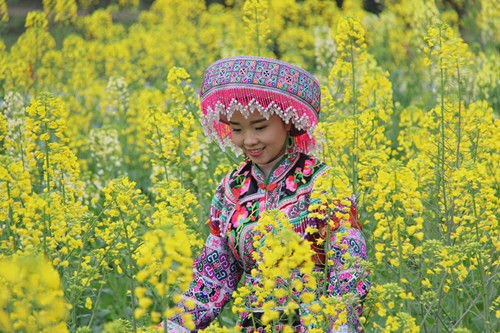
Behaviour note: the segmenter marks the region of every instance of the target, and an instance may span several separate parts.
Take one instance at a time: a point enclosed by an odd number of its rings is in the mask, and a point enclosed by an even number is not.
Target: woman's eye
[[[232,128],[231,131],[234,132],[239,132],[242,130],[237,128]]]
[[[260,127],[256,127],[256,130],[262,130],[266,128],[268,126],[264,126]]]

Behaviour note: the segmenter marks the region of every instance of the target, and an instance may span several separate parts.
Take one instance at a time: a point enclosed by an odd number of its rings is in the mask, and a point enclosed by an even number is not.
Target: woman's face
[[[278,115],[272,115],[268,120],[257,111],[255,111],[246,118],[239,112],[235,112],[229,122],[232,134],[232,139],[235,145],[242,149],[245,154],[255,163],[259,165],[265,165],[275,160],[286,152],[286,140],[291,124],[285,124]]]

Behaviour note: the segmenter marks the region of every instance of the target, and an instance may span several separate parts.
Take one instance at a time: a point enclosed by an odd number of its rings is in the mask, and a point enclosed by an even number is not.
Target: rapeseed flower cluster
[[[26,159],[28,163],[27,167],[31,170],[34,178],[40,181],[33,185],[47,192],[57,188],[64,197],[67,187],[72,187],[76,190],[81,185],[79,181],[79,166],[76,157],[67,144],[69,140],[65,135],[66,127],[66,123],[64,119],[68,110],[60,99],[55,98],[50,95],[39,100],[35,100],[25,109],[28,116],[26,119],[26,129],[25,136],[30,142],[26,148]]]
[[[12,157],[2,156],[0,168],[1,190],[1,218],[4,223],[1,228],[1,232],[0,236],[2,253],[10,254],[14,253],[21,247],[20,240],[18,233],[18,227],[23,227],[20,224],[23,214],[23,204],[22,197],[26,197],[27,193],[31,192],[31,182],[29,174],[24,168],[21,161],[15,161]]]
[[[72,21],[74,21],[77,16],[77,4],[75,0],[44,0],[43,3],[44,11],[49,17],[53,17],[54,22],[60,22],[69,23]]]
[[[69,264],[68,260],[59,260],[67,255],[70,248],[81,248],[82,244],[80,238],[81,218],[87,213],[87,208],[80,203],[78,199],[82,192],[77,159],[66,143],[64,115],[65,109],[61,101],[50,95],[34,101],[26,109],[26,117],[12,117],[21,120],[20,125],[7,129],[6,144],[7,152],[14,153],[14,157],[8,155],[2,157],[2,184],[6,201],[4,207],[8,217],[2,233],[9,241],[2,250],[8,253],[30,250],[44,254],[54,260],[54,264],[66,268]],[[24,126],[24,137],[15,137],[15,133]],[[17,149],[10,150],[11,146]]]
[[[168,180],[171,168],[168,166],[177,165],[181,167],[174,169],[181,172],[171,175],[182,179],[186,177],[195,177],[199,170],[197,166],[201,161],[203,154],[208,159],[201,148],[199,143],[205,141],[202,137],[202,130],[199,121],[195,121],[195,112],[199,107],[199,103],[195,97],[195,92],[190,85],[191,81],[185,69],[173,67],[168,73],[168,86],[165,92],[165,97],[168,101],[166,105],[156,105],[149,108],[147,117],[146,128],[148,148],[148,152],[154,156],[152,162],[154,170],[153,180]],[[184,157],[190,156],[191,160]]]
[[[140,190],[135,188],[135,184],[125,177],[112,180],[103,191],[105,198],[103,206],[103,219],[96,224],[95,237],[101,240],[103,244],[100,248],[100,252],[96,257],[104,268],[109,265],[113,266],[119,274],[123,273],[128,278],[129,286],[127,291],[130,295],[131,308],[134,312],[137,308],[137,298],[135,294],[136,284],[136,279],[134,275],[137,271],[137,265],[134,255],[140,245],[142,237],[146,229],[146,216],[149,206],[146,201]],[[137,330],[137,323],[133,315],[133,327]]]
[[[375,271],[379,267],[397,278],[400,290],[397,294],[401,304],[417,299],[427,310],[424,320],[433,314],[436,319],[440,317],[435,299],[445,297],[455,285],[455,279],[461,286],[456,290],[463,293],[464,282],[471,273],[462,262],[474,256],[472,248],[466,250],[455,243],[459,237],[454,228],[462,235],[473,230],[460,216],[466,216],[467,205],[478,200],[467,196],[474,193],[465,177],[458,184],[453,180],[464,171],[458,171],[457,166],[465,166],[475,152],[472,133],[465,134],[465,127],[483,132],[474,116],[479,106],[471,102],[470,109],[465,107],[465,99],[469,94],[465,86],[468,79],[471,54],[464,43],[448,28],[434,51],[422,49],[436,59],[426,63],[440,63],[441,80],[437,79],[441,87],[441,106],[426,112],[415,105],[401,113],[401,124],[407,124],[399,134],[397,150],[392,150],[385,126],[393,110],[391,84],[365,49],[363,31],[352,19],[340,23],[336,38],[338,57],[330,74],[328,91],[325,88],[328,107],[335,110],[320,127],[321,136],[327,144],[322,154],[331,164],[339,166],[340,174],[347,178],[361,205],[365,205],[366,217],[376,223],[370,228],[373,253],[376,260]],[[377,323],[378,328],[389,331],[400,330],[406,322],[409,330],[418,330],[417,322],[407,308],[397,306],[394,301],[388,303],[383,293],[394,287],[390,283],[382,284],[370,294],[368,301],[373,303],[379,317],[385,317],[385,327]],[[490,235],[492,239],[489,248],[496,242],[496,218],[489,218],[491,203],[499,200],[487,195],[489,201],[482,201],[485,221],[476,225],[481,234]],[[483,113],[488,134],[482,149],[489,157],[494,146],[489,143],[496,130],[495,120]],[[421,296],[420,287],[413,287],[420,276],[414,276],[410,267],[417,267],[433,277],[424,281],[424,287],[432,289]],[[440,31],[430,27],[431,36],[438,36]],[[494,266],[488,266],[483,276],[489,276]],[[440,263],[436,273],[431,267],[431,263]],[[490,176],[482,175],[474,179],[495,179]],[[438,283],[441,293],[433,293],[436,287],[433,283]],[[426,37],[432,47],[438,44],[430,41],[433,37]],[[491,257],[482,251],[474,255]],[[487,186],[483,186],[485,193],[491,193]],[[435,225],[425,221],[436,219]],[[446,225],[449,218],[456,222]],[[487,235],[482,242],[489,242]],[[402,150],[407,156],[399,156]],[[436,218],[435,211],[442,212]]]
[[[9,21],[9,17],[8,12],[7,5],[5,1],[6,0],[1,0],[0,3],[0,22],[7,22]]]
[[[360,24],[353,19],[341,19],[338,24],[335,40],[337,51],[336,61],[330,73],[328,86],[323,89],[327,105],[325,109],[325,122],[319,126],[319,131],[326,144],[322,153],[323,158],[331,165],[341,165],[343,170],[348,176],[353,193],[357,195],[362,192],[366,194],[365,187],[372,187],[373,174],[387,161],[389,152],[388,141],[385,135],[385,127],[392,110],[392,101],[391,84],[386,75],[366,51],[364,30]],[[367,184],[359,184],[364,180]]]
[[[6,332],[11,331],[34,332],[68,332],[66,324],[67,311],[69,307],[65,300],[59,276],[56,270],[42,256],[23,254],[10,257],[0,257],[0,285],[2,292],[0,299],[0,329]]]
[[[3,114],[5,118],[3,118],[5,127],[2,131],[4,134],[4,147],[8,155],[15,159],[19,159],[24,162],[26,157],[25,154],[26,147],[24,146],[25,142],[24,135],[25,137],[25,131],[24,102],[21,94],[12,91],[7,93],[4,98],[4,103]]]
[[[39,75],[38,71],[42,66],[44,55],[51,49],[55,47],[55,41],[48,30],[48,21],[44,12],[33,11],[28,13],[25,24],[26,30],[19,38],[16,44],[12,46],[10,53],[13,58],[9,57],[6,61],[6,66],[4,69],[4,77],[5,83],[3,88],[7,91],[16,90],[20,84],[24,87],[30,88],[38,83]]]
[[[243,21],[246,26],[246,31],[247,41],[245,44],[257,49],[249,49],[245,51],[249,54],[256,52],[255,55],[259,56],[263,55],[261,49],[266,49],[266,45],[269,41],[268,36],[271,32],[269,27],[270,21],[268,12],[269,8],[269,2],[266,0],[247,0],[243,6]]]
[[[194,195],[188,190],[184,189],[180,183],[174,180],[167,182],[160,182],[155,189],[157,195],[153,213],[147,223],[153,228],[144,235],[144,241],[138,249],[134,256],[139,268],[136,277],[141,286],[135,287],[138,299],[138,307],[135,312],[135,316],[139,318],[150,312],[152,322],[157,323],[160,318],[168,318],[181,311],[176,307],[183,292],[185,292],[192,280],[192,270],[193,262],[191,248],[200,249],[202,244],[196,231],[197,223],[192,208],[198,204]]]
[[[2,156],[2,214],[5,218],[1,234],[1,253],[7,255],[28,253],[43,254],[57,270],[67,289],[65,295],[72,305],[71,312],[75,314],[82,295],[72,291],[74,286],[87,286],[83,279],[92,280],[95,276],[95,271],[74,254],[84,253],[84,243],[88,233],[86,220],[89,216],[88,207],[81,202],[82,188],[78,162],[73,151],[69,148],[66,133],[66,106],[61,100],[50,95],[43,96],[39,99],[33,99],[30,105],[24,109],[22,100],[9,93],[10,98],[6,108],[7,115],[11,116],[7,122],[12,121],[15,125],[6,128],[5,145],[7,155]],[[19,130],[23,130],[23,136],[17,135]]]
[[[141,269],[137,274],[137,280],[144,285],[136,288],[136,292],[138,299],[138,307],[135,312],[136,319],[150,311],[152,323],[159,322],[161,317],[168,318],[181,311],[174,306],[178,303],[183,292],[185,292],[192,279],[192,267],[193,263],[189,238],[185,231],[181,230],[176,230],[175,224],[164,224],[155,229],[147,232],[144,236],[144,242],[138,250],[136,255],[138,264]],[[151,311],[149,309],[153,302],[153,297],[156,301],[156,310]]]
[[[347,235],[347,230],[353,227],[359,217],[352,215],[357,211],[351,209],[355,202],[348,178],[342,168],[336,166],[327,170],[327,172],[319,177],[315,183],[315,187],[311,195],[312,203],[309,207],[309,218],[329,221],[325,225],[318,228],[308,228],[307,232],[311,235],[317,235],[316,244],[325,248],[325,259],[326,265],[317,277],[317,286],[309,288],[320,290],[324,293],[328,287],[326,281],[329,281],[329,269],[335,272],[339,269],[333,259],[337,257],[333,247],[344,247],[343,240]],[[352,309],[358,301],[352,291],[351,291],[341,296],[333,297],[320,296],[318,301],[313,302],[309,307],[311,313],[305,316],[305,320],[318,332],[324,331],[334,318],[334,327],[338,329],[347,323],[348,308]],[[355,267],[361,271],[368,267],[368,263],[354,258],[348,254],[343,257],[345,267]],[[362,325],[365,318],[360,317]]]
[[[253,246],[258,250],[252,253],[258,264],[258,269],[253,269],[251,275],[259,282],[254,285],[240,287],[235,293],[235,299],[233,311],[243,313],[249,313],[252,317],[259,311],[263,311],[261,319],[263,324],[270,329],[280,320],[288,318],[290,325],[293,321],[298,309],[307,307],[315,298],[314,292],[316,281],[312,274],[314,263],[312,259],[313,252],[309,242],[303,239],[296,233],[282,212],[276,211],[269,211],[262,215],[253,238]],[[309,290],[304,290],[304,284],[308,286]]]
[[[450,309],[441,308],[445,298],[452,299],[464,293],[469,301],[475,301],[465,282],[476,274],[489,277],[494,266],[486,265],[477,270],[475,258],[490,258],[491,254],[483,248],[464,244],[486,244],[492,250],[498,236],[497,219],[491,217],[491,205],[499,200],[488,194],[492,191],[486,180],[492,181],[496,177],[472,174],[484,169],[477,154],[476,133],[488,132],[479,149],[489,156],[496,145],[489,140],[495,137],[497,124],[485,103],[469,103],[464,99],[467,94],[464,85],[470,75],[467,69],[470,55],[465,44],[455,37],[450,29],[440,25],[436,28],[429,28],[429,35],[426,40],[431,48],[435,48],[426,61],[430,66],[437,66],[440,72],[437,80],[441,86],[439,105],[426,112],[415,106],[403,111],[400,124],[405,124],[399,138],[401,148],[409,158],[406,162],[391,162],[387,165],[392,169],[392,185],[377,182],[386,194],[378,198],[385,198],[386,212],[376,212],[373,217],[379,221],[373,234],[374,240],[382,238],[375,246],[378,263],[386,261],[400,281],[396,294],[402,299],[416,299],[425,309],[424,319],[433,316],[437,320],[442,320],[440,312],[447,313]],[[387,316],[386,329],[393,331],[401,329],[403,321],[396,318],[408,318],[408,313],[392,302],[389,307],[377,304],[379,315]],[[481,203],[482,219],[474,218],[473,207],[480,196],[477,192],[482,192],[485,199]],[[394,289],[396,285],[384,284],[373,290],[373,296]],[[416,276],[406,267],[417,267],[422,274]],[[490,299],[491,295],[483,289],[483,300]],[[485,311],[482,316],[489,322],[490,311]],[[482,185],[472,185],[477,179],[482,179]],[[457,327],[461,322],[452,323],[450,327]],[[474,229],[483,231],[473,235]],[[479,121],[478,110],[484,121]],[[383,244],[392,238],[390,243]]]
[[[89,173],[92,178],[92,184],[100,191],[108,181],[119,176],[120,176],[120,171],[123,164],[122,158],[121,145],[120,146],[118,131],[112,127],[103,127],[98,129],[96,128],[92,129],[89,134],[89,141],[90,161],[92,162],[88,169],[93,171]]]

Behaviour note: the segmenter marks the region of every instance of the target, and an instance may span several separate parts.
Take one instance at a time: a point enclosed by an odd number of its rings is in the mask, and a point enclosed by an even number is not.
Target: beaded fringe
[[[232,147],[237,155],[241,154],[241,150],[232,143],[230,126],[225,122],[230,120],[235,111],[240,111],[246,118],[256,110],[267,119],[276,113],[287,124],[291,122],[294,128],[291,134],[294,140],[297,151],[305,153],[311,153],[316,143],[313,135],[317,122],[317,115],[313,108],[303,101],[292,95],[274,91],[270,88],[257,88],[236,86],[232,87],[224,86],[204,96],[201,102],[202,110],[201,122],[205,133],[210,140],[216,140],[224,151],[227,146]]]

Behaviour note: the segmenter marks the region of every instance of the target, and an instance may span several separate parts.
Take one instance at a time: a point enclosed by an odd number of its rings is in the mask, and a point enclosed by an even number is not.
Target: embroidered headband
[[[274,114],[279,115],[284,122],[292,124],[291,134],[295,142],[295,146],[298,151],[308,153],[314,148],[315,144],[313,133],[318,121],[321,97],[320,86],[317,80],[308,72],[296,66],[279,60],[260,57],[241,56],[222,59],[211,64],[206,71],[203,80],[200,93],[201,109],[202,113],[201,120],[205,133],[209,139],[216,139],[223,150],[228,146],[233,146],[238,154],[239,149],[234,146],[231,140],[231,131],[227,122],[235,111],[239,111],[246,117],[256,109],[267,119]]]

